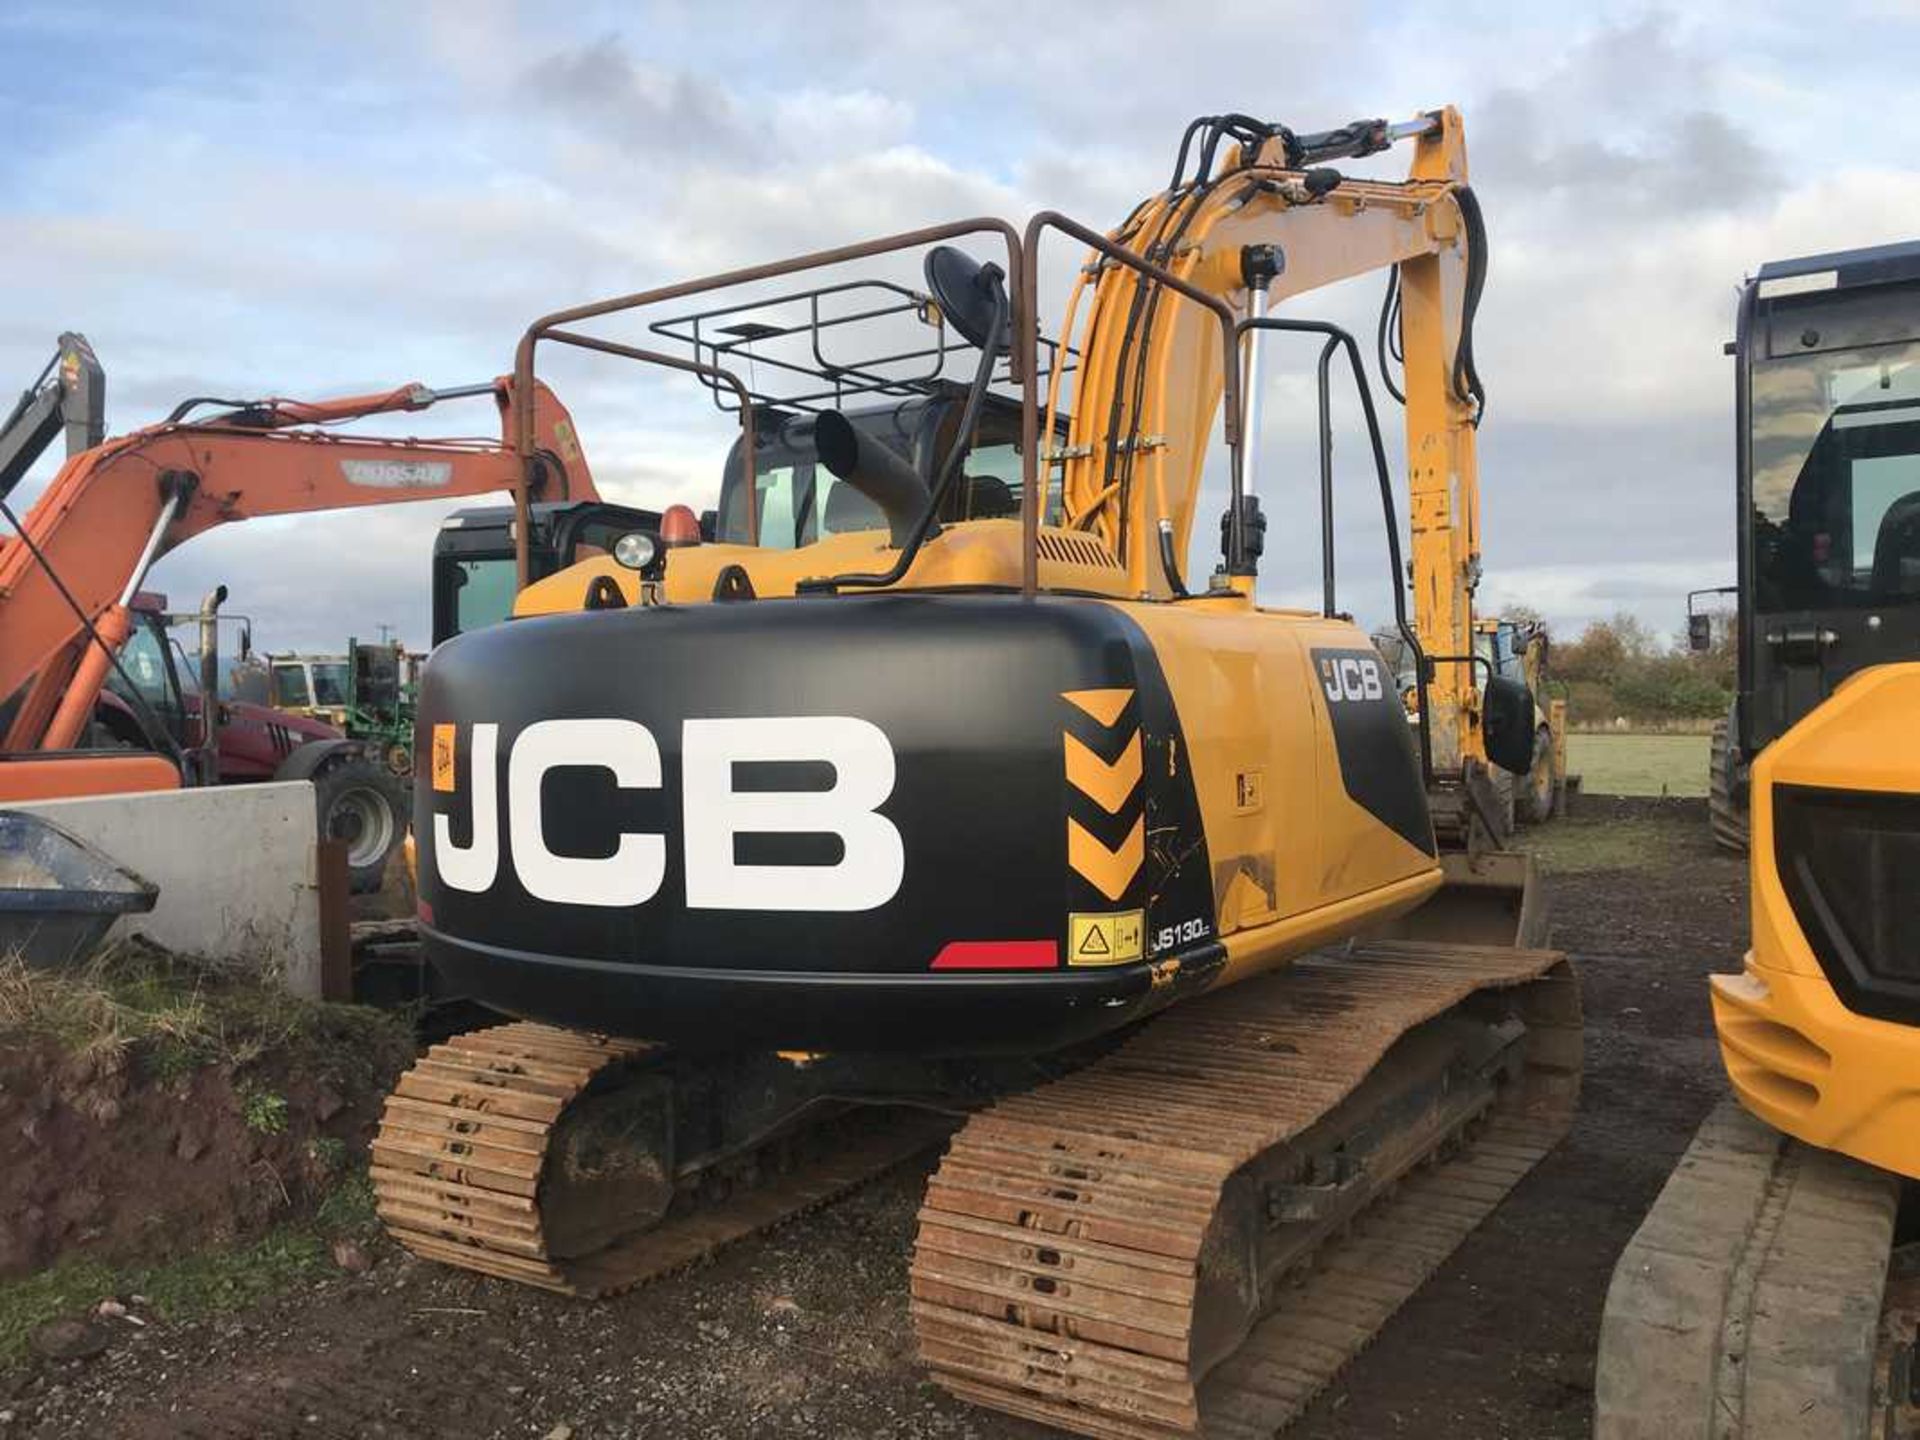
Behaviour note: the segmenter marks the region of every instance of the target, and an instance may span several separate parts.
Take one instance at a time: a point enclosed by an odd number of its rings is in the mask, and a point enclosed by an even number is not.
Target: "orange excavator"
[[[645,514],[599,505],[587,463],[564,405],[542,384],[532,386],[532,449],[484,439],[379,438],[337,433],[329,427],[374,416],[413,413],[462,397],[490,397],[502,418],[515,414],[511,378],[443,391],[417,384],[329,401],[188,399],[160,423],[106,440],[103,371],[85,337],[70,333],[0,429],[0,511],[13,533],[0,535],[0,803],[168,788],[219,781],[218,726],[238,708],[219,702],[209,614],[202,614],[201,697],[180,680],[161,611],[140,589],[156,558],[215,526],[255,517],[509,491],[519,507],[618,509],[635,522]],[[312,780],[323,795],[342,789],[344,768],[379,762],[355,742],[332,733],[323,738],[295,737],[274,778]],[[64,431],[68,458],[30,510],[18,516],[7,500],[39,456]],[[395,803],[391,841],[404,829],[404,803]],[[344,804],[346,819],[381,809]]]

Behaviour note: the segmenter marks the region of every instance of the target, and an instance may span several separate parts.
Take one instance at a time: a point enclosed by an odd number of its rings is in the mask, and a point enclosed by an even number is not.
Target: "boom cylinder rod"
[[[124,586],[116,604],[123,608],[130,607],[151,566],[162,541],[180,508],[180,497],[171,495],[162,507]]]
[[[1243,388],[1243,495],[1256,495],[1261,451],[1262,391],[1262,331],[1256,328],[1248,331],[1246,337],[1245,377]],[[1262,283],[1251,289],[1249,296],[1249,318],[1255,322],[1264,321],[1268,315],[1270,298],[1268,285]]]
[[[1387,127],[1386,137],[1390,144],[1409,138],[1418,138],[1439,133],[1442,127],[1441,118],[1436,114],[1428,114],[1409,120],[1390,123]]]

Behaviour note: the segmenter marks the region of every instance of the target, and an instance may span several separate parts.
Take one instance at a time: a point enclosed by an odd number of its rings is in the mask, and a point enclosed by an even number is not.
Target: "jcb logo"
[[[1380,700],[1386,692],[1382,666],[1377,659],[1361,656],[1320,658],[1319,665],[1323,688],[1328,700],[1333,703]]]
[[[686,720],[681,733],[682,811],[686,904],[691,909],[854,912],[875,909],[896,895],[904,875],[904,849],[898,828],[877,811],[895,785],[895,755],[884,733],[870,722],[849,716]],[[551,770],[574,767],[606,769],[621,790],[660,789],[662,782],[661,754],[652,732],[635,720],[609,719],[548,719],[523,728],[512,743],[506,766],[508,864],[528,894],[549,902],[618,908],[642,905],[658,894],[666,874],[667,841],[662,833],[622,832],[612,855],[593,857],[558,854],[548,844],[542,801],[543,780]],[[452,889],[481,894],[494,886],[500,863],[498,724],[472,726],[469,761],[472,838],[464,848],[453,843],[448,814],[433,815],[433,860],[440,879]],[[736,861],[735,836],[772,833],[837,836],[844,853],[832,865],[755,865]],[[805,791],[735,790],[733,769],[738,762],[826,763],[835,773],[831,789]],[[435,727],[435,790],[442,729]]]

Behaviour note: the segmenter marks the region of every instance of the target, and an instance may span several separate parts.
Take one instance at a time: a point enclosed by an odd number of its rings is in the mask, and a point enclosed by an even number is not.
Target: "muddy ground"
[[[760,1436],[1040,1437],[1038,1428],[965,1408],[919,1379],[903,1297],[916,1198],[930,1160],[666,1282],[609,1303],[571,1302],[436,1268],[380,1248],[370,1274],[330,1278],[219,1320],[131,1329],[109,1353],[75,1366],[42,1365],[0,1395],[0,1436],[228,1436],[609,1437]],[[1576,954],[1589,1021],[1584,1099],[1572,1137],[1529,1177],[1290,1434],[1302,1437],[1569,1437],[1589,1434],[1594,1343],[1612,1262],[1720,1089],[1702,976],[1737,965],[1746,930],[1743,866],[1712,851],[1700,803],[1586,799],[1574,818],[1541,835],[1558,945]]]
[[[78,972],[36,972],[17,964],[0,965],[0,1283],[66,1260],[99,1264],[151,1263],[252,1234],[308,1207],[362,1163],[386,1091],[413,1054],[410,1030],[402,1020],[361,1009],[302,1003],[250,979],[131,942],[112,947]]]

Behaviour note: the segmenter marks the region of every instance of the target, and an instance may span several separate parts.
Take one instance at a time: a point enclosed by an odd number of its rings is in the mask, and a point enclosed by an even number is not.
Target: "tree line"
[[[1737,684],[1737,660],[1732,616],[1714,616],[1712,648],[1701,653],[1690,650],[1684,630],[1672,637],[1662,637],[1637,618],[1625,613],[1590,622],[1574,640],[1551,639],[1549,671],[1553,693],[1567,701],[1569,722],[1576,725],[1605,725],[1623,719],[1635,725],[1714,720],[1727,713]],[[1504,618],[1523,618],[1511,610]]]

